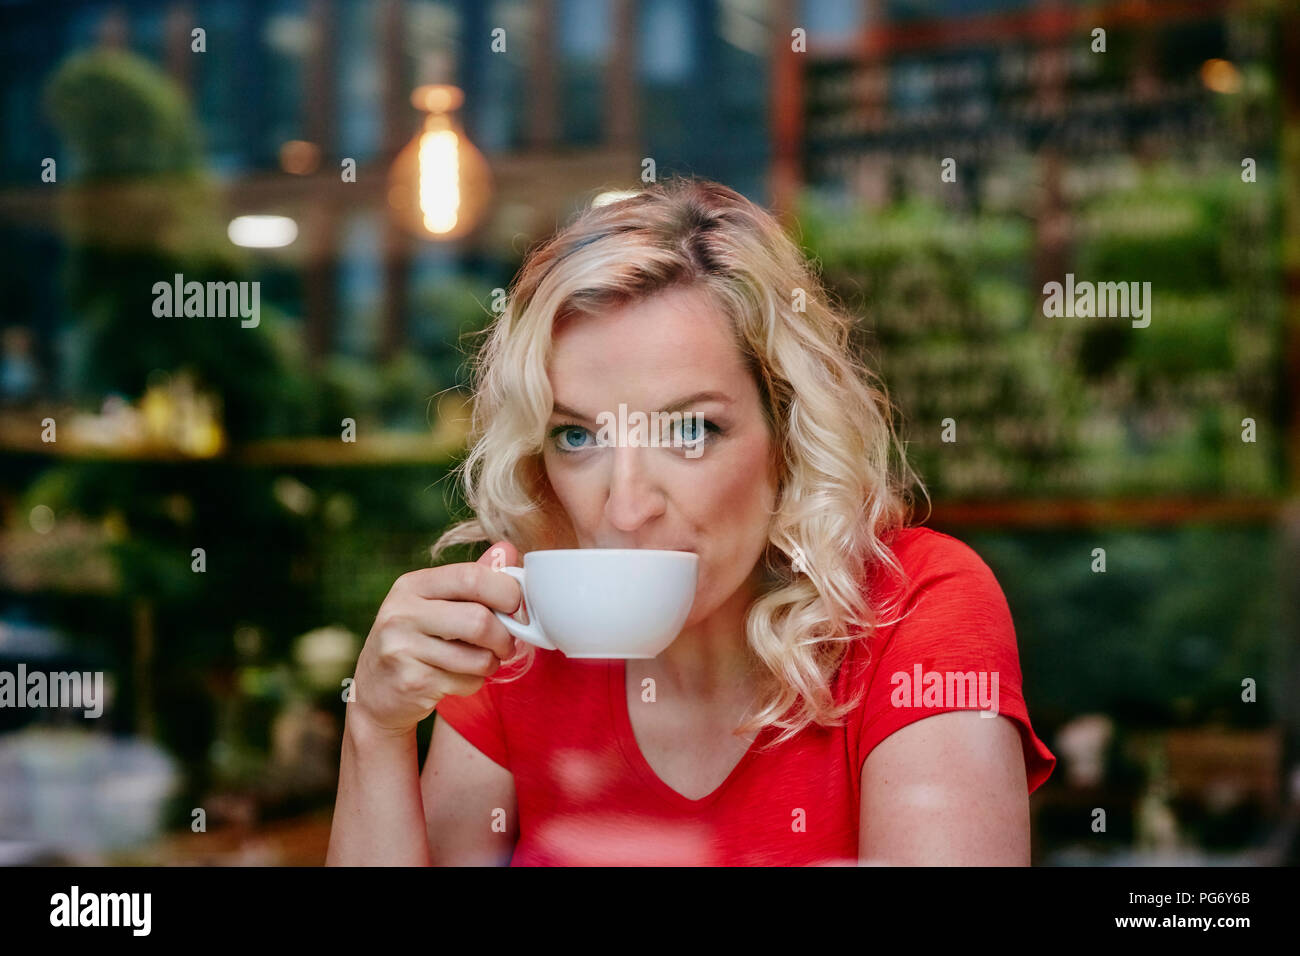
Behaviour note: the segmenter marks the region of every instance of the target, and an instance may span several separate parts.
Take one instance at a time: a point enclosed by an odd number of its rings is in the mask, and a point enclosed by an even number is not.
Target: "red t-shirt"
[[[767,727],[717,790],[695,801],[665,785],[645,760],[634,738],[625,690],[625,661],[569,660],[559,652],[539,650],[529,672],[511,683],[488,681],[475,695],[443,697],[435,711],[481,752],[514,775],[520,835],[510,865],[798,865],[857,862],[861,768],[873,748],[893,732],[918,719],[951,710],[992,709],[1018,724],[1031,793],[1051,774],[1056,758],[1033,732],[1024,701],[1014,628],[1007,602],[991,570],[968,545],[932,529],[917,527],[900,530],[891,545],[909,580],[903,581],[883,567],[874,568],[865,585],[876,603],[906,593],[885,618],[907,617],[851,644],[832,685],[837,702],[847,699],[856,681],[869,687],[862,704],[838,727],[810,726],[778,748],[759,754],[755,748],[780,734]],[[945,675],[972,671],[984,674],[983,697],[977,684],[963,685]]]

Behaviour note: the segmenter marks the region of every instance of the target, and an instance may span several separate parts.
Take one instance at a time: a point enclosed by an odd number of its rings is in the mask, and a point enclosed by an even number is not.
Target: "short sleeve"
[[[449,695],[442,698],[434,708],[438,719],[444,719],[472,745],[491,760],[509,771],[508,751],[505,732],[497,700],[494,695],[495,685],[490,681],[485,681],[482,687],[472,695],[465,696]]]
[[[1015,632],[1007,601],[993,573],[975,551],[955,538],[932,531],[925,553],[910,570],[903,601],[888,619],[902,613],[903,619],[871,640],[872,657],[859,737],[859,770],[875,746],[894,732],[915,721],[943,712],[976,709],[1011,718],[1020,732],[1030,794],[1049,778],[1057,760],[1033,731],[1024,698]]]

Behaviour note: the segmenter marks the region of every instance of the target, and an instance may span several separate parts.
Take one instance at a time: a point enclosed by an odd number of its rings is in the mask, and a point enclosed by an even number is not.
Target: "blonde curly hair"
[[[912,517],[911,484],[924,485],[910,467],[894,428],[894,409],[877,377],[857,358],[849,342],[856,319],[835,305],[794,242],[770,214],[727,186],[692,176],[661,181],[626,199],[584,209],[562,229],[529,252],[473,365],[474,398],[469,453],[456,469],[474,517],[450,527],[430,549],[435,562],[451,545],[506,539],[521,550],[575,547],[546,480],[541,455],[553,398],[546,370],[554,322],[575,314],[600,313],[682,285],[705,290],[729,319],[758,387],[771,437],[781,459],[779,491],[762,562],[766,588],[747,611],[747,645],[759,664],[759,703],[735,733],[747,735],[772,725],[783,730],[770,746],[789,740],[809,724],[836,725],[860,702],[861,694],[836,706],[830,686],[850,643],[885,622],[864,587],[866,573],[877,562],[903,574],[885,539]],[[508,664],[532,660],[536,649],[526,645]],[[494,679],[517,680],[527,668],[511,675],[505,666]]]

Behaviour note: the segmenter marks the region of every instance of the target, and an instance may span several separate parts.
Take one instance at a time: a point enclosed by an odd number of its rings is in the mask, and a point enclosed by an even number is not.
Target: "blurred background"
[[[399,574],[428,564],[428,546],[463,507],[447,474],[465,448],[467,357],[528,248],[585,205],[676,173],[716,178],[777,212],[860,323],[858,347],[879,367],[904,415],[904,436],[935,501],[924,523],[970,543],[997,573],[1015,617],[1031,719],[1061,762],[1032,800],[1036,864],[1295,864],[1300,823],[1300,402],[1300,8],[1283,0],[455,0],[167,0],[107,3],[0,0],[0,509],[0,670],[104,672],[107,704],[97,720],[73,708],[0,706],[0,863],[315,864],[325,857],[344,711],[341,691],[385,593]],[[1082,280],[1152,283],[1150,326],[1135,329],[1127,317],[1046,317],[1041,287],[1070,273]],[[155,282],[258,282],[258,320],[157,314]]]

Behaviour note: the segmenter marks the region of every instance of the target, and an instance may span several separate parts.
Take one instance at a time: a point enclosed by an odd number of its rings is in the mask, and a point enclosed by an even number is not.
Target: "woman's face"
[[[688,626],[708,617],[747,582],[765,548],[778,485],[777,464],[758,389],[734,341],[726,319],[701,290],[680,287],[602,315],[576,317],[557,324],[548,372],[555,402],[545,436],[543,459],[550,486],[571,524],[579,547],[688,550],[699,554],[699,583]],[[644,440],[619,441],[618,431],[600,434],[602,412],[616,420],[622,403],[627,414],[682,411],[682,424],[668,427],[656,448]],[[692,413],[703,414],[703,448],[664,447],[672,437],[691,442],[701,437]],[[615,443],[598,444],[598,435]]]

